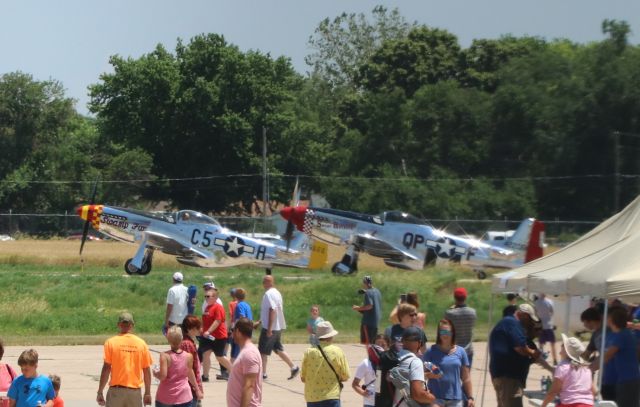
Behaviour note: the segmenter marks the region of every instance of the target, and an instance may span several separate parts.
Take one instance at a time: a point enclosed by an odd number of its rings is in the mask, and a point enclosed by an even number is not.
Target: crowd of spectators
[[[158,380],[154,406],[200,407],[204,394],[203,382],[209,381],[212,352],[222,372],[215,379],[227,381],[227,406],[261,406],[263,381],[268,380],[267,369],[269,357],[273,352],[290,368],[289,381],[299,376],[304,384],[304,396],[308,407],[339,407],[343,384],[350,379],[349,367],[343,350],[333,341],[339,333],[321,314],[319,305],[313,304],[306,324],[310,345],[302,356],[301,366],[297,366],[285,350],[282,338],[287,326],[283,298],[272,275],[265,275],[262,281],[264,290],[257,321],[244,288],[229,289],[230,300],[226,309],[215,283],[205,282],[201,318],[188,312],[195,299],[184,285],[182,272],[172,275],[173,284],[168,291],[163,329],[170,349],[159,354],[156,365],[145,342],[134,333],[135,322],[132,313],[122,311],[117,320],[117,335],[105,340],[103,362],[95,400],[100,406],[115,407],[152,405],[151,382],[153,376]],[[590,406],[599,398],[615,401],[618,407],[638,406],[640,402],[640,370],[638,366],[640,327],[640,313],[619,302],[597,303],[582,312],[581,321],[592,337],[586,346],[577,338],[562,334],[557,353],[553,300],[541,293],[530,303],[516,295],[510,295],[501,320],[489,332],[489,371],[499,407],[521,407],[531,364],[538,363],[554,375],[541,405]],[[468,291],[460,286],[453,291],[453,303],[437,322],[435,343],[430,346],[424,329],[427,321],[416,291],[401,295],[389,316],[389,324],[381,329],[382,294],[369,275],[362,279],[363,303],[351,308],[361,314],[360,338],[368,353],[357,368],[350,388],[362,397],[364,407],[408,407],[419,403],[437,407],[475,407],[470,371],[474,355],[473,334],[478,314],[467,303]],[[33,349],[24,350],[17,361],[21,372],[1,362],[5,347],[0,340],[0,392],[6,392],[9,407],[65,406],[60,395],[60,377],[38,375],[38,353]],[[601,367],[603,384],[598,392],[593,376]],[[550,352],[544,352],[545,344],[550,344]],[[259,330],[257,341],[252,333]]]

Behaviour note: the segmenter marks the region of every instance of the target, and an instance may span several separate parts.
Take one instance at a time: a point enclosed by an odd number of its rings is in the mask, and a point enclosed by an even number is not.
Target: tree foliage
[[[51,211],[70,208],[90,195],[90,181],[102,176],[101,194],[111,203],[134,205],[166,200],[177,207],[219,212],[247,208],[261,190],[263,128],[268,140],[268,170],[272,174],[271,197],[282,202],[289,200],[293,181],[280,175],[305,174],[304,188],[325,196],[333,207],[366,212],[401,209],[429,218],[466,217],[483,218],[536,216],[599,220],[616,211],[617,198],[624,205],[640,192],[640,46],[629,44],[629,23],[606,19],[602,24],[603,40],[588,44],[507,35],[496,39],[476,39],[464,49],[454,34],[443,29],[408,23],[399,11],[377,6],[369,16],[345,13],[322,21],[308,41],[312,51],[306,60],[312,70],[306,77],[296,73],[286,57],[275,58],[257,51],[242,51],[218,34],[200,34],[170,51],[159,45],[140,58],[111,57],[113,72],[104,74],[90,88],[92,119],[78,116],[58,81],[36,81],[26,73],[9,73],[0,77],[0,204],[3,209]],[[76,180],[77,184],[41,182],[50,180]]]

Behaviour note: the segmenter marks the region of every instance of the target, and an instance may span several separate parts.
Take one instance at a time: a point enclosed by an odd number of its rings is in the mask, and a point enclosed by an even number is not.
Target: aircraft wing
[[[145,233],[147,238],[147,245],[158,249],[167,254],[185,257],[193,257],[208,258],[209,256],[205,253],[191,246],[182,243],[162,233],[147,230]]]

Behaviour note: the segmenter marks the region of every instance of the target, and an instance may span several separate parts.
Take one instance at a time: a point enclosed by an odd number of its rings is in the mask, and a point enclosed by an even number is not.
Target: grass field
[[[248,290],[248,302],[252,305],[256,319],[263,291],[261,282],[265,270],[259,268],[209,269],[188,268],[177,263],[172,257],[160,254],[154,255],[154,269],[148,276],[127,276],[123,270],[123,262],[133,255],[136,247],[115,242],[87,242],[82,261],[78,255],[79,242],[62,240],[19,240],[0,243],[0,277],[2,284],[0,295],[0,335],[7,344],[98,344],[114,333],[117,314],[126,309],[135,315],[137,332],[151,343],[164,343],[160,330],[164,316],[166,294],[174,270],[184,271],[186,285],[194,284],[200,289],[203,282],[213,280],[220,289],[225,301],[229,287],[241,287]],[[274,269],[277,287],[283,293],[288,328],[284,340],[291,342],[302,342],[306,340],[305,326],[310,304],[319,304],[324,318],[330,320],[341,333],[340,341],[356,341],[360,315],[350,309],[352,304],[362,304],[361,295],[357,294],[363,275],[370,274],[383,295],[383,315],[388,315],[400,294],[409,291],[418,291],[422,310],[428,314],[427,331],[430,338],[435,338],[434,324],[451,303],[451,291],[460,284],[469,290],[469,304],[478,310],[477,340],[486,338],[490,292],[489,281],[479,282],[471,271],[456,267],[439,267],[422,271],[402,271],[385,267],[380,261],[362,256],[359,265],[360,271],[356,276],[336,277],[327,270]],[[499,298],[496,302],[494,322],[505,302]],[[330,252],[331,265],[342,253]],[[198,308],[203,299],[199,291]],[[382,326],[388,325],[385,317]]]

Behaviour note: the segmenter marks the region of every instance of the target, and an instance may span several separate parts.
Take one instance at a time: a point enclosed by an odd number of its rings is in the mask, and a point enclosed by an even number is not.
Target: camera
[[[407,294],[406,293],[400,294],[399,300],[400,298],[400,303],[406,303],[407,301]]]
[[[361,295],[364,294],[365,294],[366,291],[364,289],[360,289],[356,292]]]

